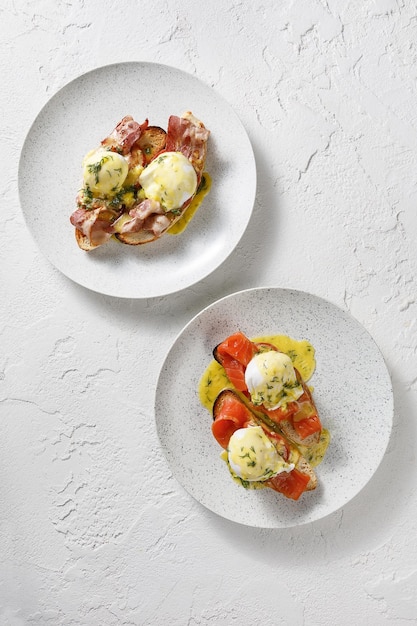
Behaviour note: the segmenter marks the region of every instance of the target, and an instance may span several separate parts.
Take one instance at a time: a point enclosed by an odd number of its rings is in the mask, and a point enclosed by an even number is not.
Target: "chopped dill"
[[[110,156],[103,156],[98,162],[91,164],[87,165],[88,172],[95,175],[95,183],[98,184],[99,180],[99,174],[102,168],[102,167],[107,161],[112,159],[112,157]]]

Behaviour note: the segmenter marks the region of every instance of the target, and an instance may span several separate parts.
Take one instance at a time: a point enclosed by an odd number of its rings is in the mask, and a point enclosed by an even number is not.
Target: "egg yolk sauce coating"
[[[197,189],[197,175],[195,169],[187,158],[180,152],[167,152],[160,155],[143,170],[139,177],[139,182],[143,189],[146,197],[152,200],[159,202],[165,211],[174,211],[183,206],[186,201],[193,197]]]

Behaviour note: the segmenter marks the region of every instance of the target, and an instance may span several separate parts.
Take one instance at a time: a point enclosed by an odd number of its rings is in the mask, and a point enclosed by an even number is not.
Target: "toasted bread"
[[[310,481],[307,485],[306,490],[309,491],[316,489],[318,482],[317,476],[314,470],[306,459],[302,456],[300,456],[296,465],[296,469],[298,469],[301,473],[306,474],[310,477]]]
[[[166,131],[159,127],[155,126],[148,126],[142,133],[136,144],[143,154],[147,165],[149,163],[165,148],[166,142]]]
[[[78,245],[81,249],[86,251],[90,251],[98,247],[98,245],[94,245],[87,236],[83,234],[80,230],[76,228],[75,231],[75,237]]]
[[[150,231],[142,231],[135,233],[115,233],[115,236],[121,243],[129,245],[139,245],[149,243],[159,238]]]
[[[262,427],[265,433],[273,443],[279,454],[283,457],[283,448],[290,451],[295,467],[300,473],[309,476],[309,481],[305,489],[308,491],[314,490],[317,486],[318,482],[316,474],[314,470],[310,464],[294,444],[283,436],[276,424],[269,426],[260,418],[259,413],[254,411],[252,406],[244,395],[232,389],[226,388],[221,391],[217,397],[213,405],[213,422],[218,417],[224,404],[228,397],[239,401],[247,410],[251,414],[253,422]],[[282,439],[282,442],[274,436],[273,434],[279,435]]]

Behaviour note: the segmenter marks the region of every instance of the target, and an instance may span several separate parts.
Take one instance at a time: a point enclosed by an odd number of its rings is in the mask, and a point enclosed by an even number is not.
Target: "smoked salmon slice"
[[[301,439],[305,439],[312,434],[321,432],[322,426],[319,418],[317,414],[313,414],[309,416],[298,421],[296,419],[296,414],[293,418],[292,423],[295,430],[301,438]]]
[[[253,422],[253,418],[249,410],[233,393],[220,393],[213,406],[213,412],[214,420],[212,424],[212,433],[216,440],[223,448],[227,448],[230,438],[236,430],[246,427]]]
[[[262,409],[268,416],[273,421],[279,425],[279,421],[291,419],[298,410],[298,402],[293,401],[287,404],[285,408],[283,407],[279,407],[276,409],[265,409],[263,406]]]
[[[284,421],[288,421],[298,435],[302,440],[316,433],[320,433],[322,429],[322,425],[310,393],[304,382],[302,382],[305,392],[297,401],[289,402],[285,408],[281,407],[273,410],[267,409],[263,407],[256,407],[257,410],[261,409],[263,413],[279,426]]]
[[[296,500],[303,494],[309,482],[310,478],[307,474],[301,473],[298,469],[293,469],[290,473],[283,472],[268,480],[267,483],[269,487],[278,492],[291,499]]]
[[[220,363],[223,367],[229,380],[238,391],[247,392],[247,388],[245,378],[245,367],[238,361],[234,358],[227,354],[222,355]]]
[[[256,353],[259,351],[255,344],[248,339],[242,332],[237,332],[230,336],[215,348],[215,352],[221,357],[228,355],[233,358],[246,368],[248,364]]]
[[[257,347],[241,332],[237,332],[229,337],[215,348],[213,352],[214,358],[224,367],[227,377],[236,389],[243,392],[247,392],[247,388],[245,380],[245,369],[249,362],[258,351]]]

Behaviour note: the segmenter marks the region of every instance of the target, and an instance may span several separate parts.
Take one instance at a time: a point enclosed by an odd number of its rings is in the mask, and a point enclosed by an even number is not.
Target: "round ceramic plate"
[[[207,276],[227,258],[242,237],[252,213],[256,186],[256,170],[252,148],[246,132],[230,105],[208,86],[195,77],[177,69],[159,64],[133,62],[116,64],[96,69],[72,81],[51,98],[34,121],[23,146],[19,168],[19,190],[21,204],[26,223],[39,247],[53,265],[75,282],[97,292],[118,297],[141,298],[165,295],[186,288]],[[82,178],[82,160],[86,153],[97,146],[125,115],[131,115],[140,123],[148,117],[149,123],[166,129],[170,114],[180,115],[190,109],[211,131],[205,168],[212,178],[211,190],[184,232],[178,235],[166,235],[154,243],[131,247],[113,240],[89,253],[80,250],[75,240],[74,231],[69,219],[76,207],[75,200]]]
[[[226,518],[246,525],[269,528],[290,527],[318,520],[342,507],[360,491],[372,476],[383,458],[391,432],[393,412],[393,396],[390,378],[380,351],[369,334],[351,315],[325,300],[304,292],[274,288],[261,288],[235,293],[212,304],[191,320],[175,340],[163,364],[157,386],[155,408],[157,430],[162,447],[174,476],[193,497],[210,510]],[[298,501],[289,500],[271,490],[246,490],[232,480],[225,464],[220,458],[221,449],[211,434],[212,416],[200,404],[198,394],[199,379],[212,358],[212,350],[219,343],[238,329],[250,337],[271,334],[285,334],[299,340],[307,339],[316,350],[316,370],[309,382],[314,388],[314,396],[323,425],[330,430],[332,438],[324,461],[316,468],[319,484],[315,491],[304,493]]]

